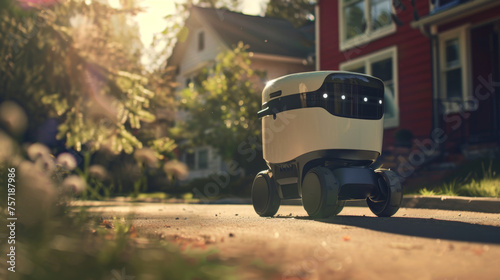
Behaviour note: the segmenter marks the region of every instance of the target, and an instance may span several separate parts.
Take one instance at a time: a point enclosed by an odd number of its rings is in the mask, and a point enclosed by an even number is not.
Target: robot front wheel
[[[303,207],[311,218],[326,218],[337,214],[341,212],[345,205],[345,201],[339,201],[338,197],[340,186],[338,181],[331,170],[321,166],[313,168],[307,172],[303,180],[302,199]]]
[[[269,169],[258,173],[254,180],[251,195],[253,207],[257,214],[263,217],[270,217],[276,214],[280,206],[281,200],[278,193],[274,180],[270,175]]]

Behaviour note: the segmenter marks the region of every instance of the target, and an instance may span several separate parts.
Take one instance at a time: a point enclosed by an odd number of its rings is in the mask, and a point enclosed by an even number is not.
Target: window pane
[[[200,32],[198,35],[198,50],[201,51],[204,49],[205,43],[205,39],[204,32]]]
[[[372,64],[372,75],[380,79],[385,82],[394,80],[393,79],[392,58],[391,58],[376,62]]]
[[[194,169],[195,167],[195,154],[193,153],[187,153],[186,156],[186,165],[187,165],[189,169]]]
[[[201,169],[207,169],[208,167],[208,150],[200,150],[198,153],[198,168]]]
[[[346,39],[350,39],[355,37],[361,34],[363,34],[366,28],[365,9],[364,1],[358,1],[351,5],[344,7],[344,28]]]
[[[384,114],[385,114],[384,118],[387,119],[395,118],[397,105],[395,101],[394,90],[394,85],[391,81],[390,83],[385,83],[384,104]]]
[[[462,81],[461,68],[456,69],[450,70],[446,72],[446,92],[447,98],[462,98]]]
[[[459,42],[457,37],[456,39],[448,40],[445,45],[446,47],[446,64],[447,68],[449,68],[460,65],[459,46]]]
[[[371,15],[372,29],[375,30],[390,25],[392,20],[391,17],[391,1],[389,0],[371,0]]]

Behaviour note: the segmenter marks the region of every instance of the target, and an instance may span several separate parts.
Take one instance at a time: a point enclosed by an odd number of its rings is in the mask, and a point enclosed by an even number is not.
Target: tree
[[[315,0],[270,0],[267,6],[265,15],[271,17],[280,18],[285,19],[291,22],[295,27],[299,27],[304,25],[313,21],[315,17],[314,14],[314,6],[316,2]]]
[[[139,10],[131,6],[128,10],[118,10],[96,1],[87,4],[87,1],[53,1],[49,6],[35,5],[21,9],[12,4],[0,12],[0,57],[5,58],[5,63],[0,63],[0,86],[2,94],[0,100],[15,100],[24,105],[31,116],[43,120],[49,117],[57,118],[59,122],[57,138],[65,140],[66,146],[80,151],[85,144],[91,152],[104,146],[116,153],[123,151],[130,154],[134,149],[143,147],[142,142],[134,135],[134,131],[140,128],[142,122],[152,122],[155,118],[149,109],[154,93],[147,88],[148,81],[144,75],[135,49],[118,40],[120,32],[127,32],[127,36],[138,42],[138,35],[122,26],[118,26],[112,21],[135,14]]]
[[[194,145],[210,145],[218,150],[224,160],[234,159],[243,167],[249,164],[244,155],[238,153],[238,146],[250,138],[258,138],[261,132],[260,123],[256,116],[261,107],[260,96],[256,90],[255,83],[260,82],[260,74],[250,69],[250,57],[246,46],[240,42],[233,50],[223,51],[216,57],[213,67],[206,69],[199,74],[195,82],[191,83],[181,94],[181,106],[190,114],[184,122],[180,122],[177,129],[181,131],[184,139],[188,139]]]

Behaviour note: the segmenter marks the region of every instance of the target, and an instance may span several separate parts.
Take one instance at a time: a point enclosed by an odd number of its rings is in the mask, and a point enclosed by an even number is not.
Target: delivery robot
[[[263,156],[269,168],[257,174],[252,187],[252,203],[257,214],[264,217],[276,215],[282,199],[302,199],[303,206],[311,218],[326,218],[340,213],[347,200],[365,199],[370,210],[379,217],[390,217],[398,211],[403,197],[402,187],[398,176],[390,170],[377,169],[376,161],[381,154],[383,135],[384,97],[384,83],[375,77],[356,73],[339,71],[318,71],[287,75],[268,82],[262,93],[262,110],[257,113],[262,120]]]

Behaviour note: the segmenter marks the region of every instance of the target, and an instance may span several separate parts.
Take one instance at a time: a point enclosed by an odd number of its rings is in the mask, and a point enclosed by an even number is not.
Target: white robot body
[[[290,161],[310,152],[325,150],[358,150],[373,151],[381,155],[382,143],[383,123],[382,119],[375,121],[371,120],[344,118],[332,115],[322,108],[305,108],[285,112],[278,114],[275,121],[272,116],[265,116],[262,121],[263,149],[263,156],[267,163],[282,163]],[[353,153],[347,160],[356,160],[363,159],[358,157]]]
[[[268,82],[263,91],[262,100],[265,114],[262,119],[263,137],[263,150],[264,158],[268,164],[284,163],[296,159],[300,156],[316,151],[337,150],[343,155],[338,159],[355,160],[369,160],[374,161],[381,153],[383,133],[383,102],[384,87],[382,81],[370,76],[346,72],[323,71],[288,75]]]

